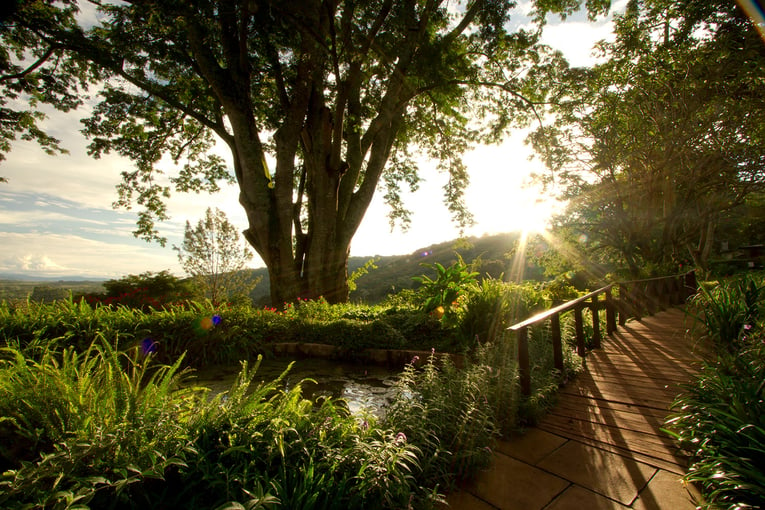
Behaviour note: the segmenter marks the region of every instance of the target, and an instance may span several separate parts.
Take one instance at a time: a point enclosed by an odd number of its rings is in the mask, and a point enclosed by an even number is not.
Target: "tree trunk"
[[[242,194],[240,200],[247,214],[249,227],[244,236],[261,257],[269,270],[272,306],[279,306],[303,298],[315,299],[322,297],[331,303],[346,302],[348,298],[347,266],[351,240],[358,228],[371,201],[404,118],[405,107],[409,98],[404,78],[419,41],[425,32],[422,24],[419,36],[408,39],[391,75],[376,116],[364,127],[359,122],[363,117],[361,96],[362,66],[356,62],[349,66],[346,79],[338,85],[338,95],[328,102],[325,70],[330,57],[327,47],[313,35],[302,40],[300,52],[303,57],[297,67],[289,102],[285,101],[286,118],[274,135],[276,167],[272,175],[265,163],[264,149],[258,138],[254,116],[237,115],[242,111],[251,111],[239,104],[230,105],[236,111],[228,114],[236,140],[233,153],[240,158],[235,164]],[[313,21],[317,33],[331,34],[332,18],[321,11]]]
[[[307,299],[325,298],[329,303],[337,303],[346,302],[349,296],[348,277],[347,269],[349,254],[349,245],[345,247],[333,247],[317,243],[309,238],[306,251],[307,255],[304,261],[290,257],[286,259],[276,256],[275,249],[270,252],[271,257],[265,261],[269,272],[271,304],[277,306],[297,301],[298,298]],[[302,265],[302,271],[296,271],[296,264]],[[244,234],[253,245],[247,230]],[[326,225],[321,226],[318,230],[326,230]],[[334,222],[334,216],[328,219]]]
[[[344,213],[340,196],[341,181],[348,171],[348,163],[333,155],[333,121],[327,108],[320,105],[314,109],[309,105],[305,129],[300,133],[305,169],[305,204],[301,185],[293,196],[295,145],[290,143],[291,139],[285,132],[277,134],[277,167],[274,187],[268,192],[273,205],[266,211],[262,208],[258,211],[251,202],[243,200],[242,204],[247,212],[249,227],[244,236],[261,257],[269,270],[271,302],[272,306],[279,306],[299,299],[317,299],[322,297],[332,304],[348,301],[347,265],[351,240],[363,216],[364,207],[357,218]],[[259,165],[259,161],[249,161],[249,165]],[[253,172],[258,178],[265,173]]]
[[[699,237],[697,246],[689,249],[693,262],[702,275],[708,275],[709,271],[709,258],[714,241],[714,234],[716,227],[716,222],[711,217],[706,217],[706,224],[699,229]]]

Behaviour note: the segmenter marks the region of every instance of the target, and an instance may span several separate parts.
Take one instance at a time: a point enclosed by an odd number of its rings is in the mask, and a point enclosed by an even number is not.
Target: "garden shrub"
[[[757,326],[763,299],[765,294],[762,275],[754,277],[747,275],[724,280],[709,288],[705,285],[701,285],[698,292],[691,300],[692,308],[695,312],[697,323],[703,325],[704,329],[703,333],[709,336],[716,346],[731,351],[735,351],[746,327],[753,327]]]
[[[116,351],[103,340],[81,354],[69,346],[61,352],[45,351],[39,361],[27,360],[20,351],[7,348],[0,366],[0,444],[9,446],[1,450],[3,473],[0,477],[0,505],[4,508],[48,508],[87,504],[101,492],[119,493],[132,484],[148,478],[160,478],[171,466],[183,464],[182,456],[189,451],[190,444],[179,422],[190,411],[187,393],[177,389],[184,374],[180,369],[181,358],[172,366],[150,367],[136,351],[134,358]],[[23,455],[18,455],[18,444],[33,447]]]
[[[491,447],[497,435],[491,407],[486,394],[489,371],[487,367],[471,364],[459,371],[447,357],[437,359],[434,351],[421,372],[416,371],[413,363],[407,366],[398,379],[395,398],[386,411],[385,424],[403,432],[409,440],[418,445],[422,452],[420,467],[424,477],[439,487],[450,489],[452,483],[488,466],[492,456]]]
[[[680,446],[692,459],[685,480],[698,484],[705,499],[703,507],[734,510],[759,507],[765,499],[765,335],[762,327],[763,275],[746,275],[719,282],[712,286],[702,286],[699,293],[692,301],[692,311],[705,330],[702,335],[712,341],[716,349],[716,357],[705,362],[700,372],[672,405],[675,410],[666,423],[667,432],[676,438]]]
[[[149,338],[155,346],[155,356],[161,362],[170,363],[185,352],[187,365],[196,367],[208,364],[236,363],[241,359],[253,359],[271,343],[284,342],[306,342],[336,345],[349,352],[370,348],[397,349],[403,348],[428,349],[435,346],[441,349],[454,348],[453,332],[444,328],[440,322],[420,311],[396,310],[356,305],[328,305],[324,302],[316,305],[304,301],[293,310],[255,309],[247,307],[215,308],[208,302],[191,302],[181,306],[169,306],[164,309],[147,312],[122,306],[112,307],[65,300],[48,305],[30,303],[22,308],[0,303],[0,342],[27,350],[72,346],[84,351],[96,338],[102,337],[124,349],[137,345]],[[324,308],[333,309],[326,318],[320,314]]]
[[[698,484],[706,500],[704,508],[727,509],[759,508],[765,497],[765,348],[760,336],[756,344],[743,349],[734,355],[724,354],[715,362],[707,363],[694,381],[672,406],[679,410],[670,417],[665,426],[691,458],[691,464],[685,480]]]
[[[513,324],[527,318],[537,311],[541,311],[544,307],[544,301],[541,294],[528,284],[515,284],[487,278],[466,297],[463,311],[460,318],[460,333],[464,339],[494,342]]]
[[[419,450],[397,431],[361,422],[328,398],[317,406],[302,397],[300,384],[287,391],[279,390],[279,380],[252,386],[254,371],[245,364],[229,392],[211,398],[203,388],[181,388],[180,360],[172,366],[155,366],[137,350],[129,356],[101,343],[80,354],[70,347],[55,356],[51,351],[38,362],[25,359],[20,351],[7,348],[0,369],[0,444],[4,471],[0,478],[0,504],[4,508],[219,508],[226,504],[228,508],[323,508],[366,509],[403,508],[416,500],[426,507],[432,494],[416,485]],[[13,444],[33,446],[26,458]]]

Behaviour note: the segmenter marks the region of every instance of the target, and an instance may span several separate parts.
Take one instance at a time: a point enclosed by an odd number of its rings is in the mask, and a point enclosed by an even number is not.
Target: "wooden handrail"
[[[554,368],[562,373],[564,369],[560,324],[560,314],[574,311],[577,349],[578,356],[586,357],[586,350],[582,310],[588,308],[592,311],[593,341],[594,348],[600,348],[600,321],[598,312],[605,307],[606,313],[606,333],[610,334],[617,330],[617,313],[618,324],[623,326],[630,317],[639,319],[644,315],[650,315],[671,306],[683,303],[697,291],[696,274],[692,271],[685,274],[631,281],[613,283],[575,299],[533,316],[509,327],[508,330],[517,333],[519,374],[522,394],[528,396],[531,392],[529,351],[528,346],[528,328],[550,319],[553,348]],[[620,290],[618,298],[614,298],[612,290],[616,287]],[[599,300],[600,295],[605,295],[605,300]]]
[[[533,316],[519,323],[513,325],[507,328],[508,330],[515,331],[521,328],[529,326],[546,319],[553,315],[558,315],[574,309],[577,305],[602,294],[607,290],[610,290],[614,284],[610,284],[607,286],[580,297],[562,304]]]

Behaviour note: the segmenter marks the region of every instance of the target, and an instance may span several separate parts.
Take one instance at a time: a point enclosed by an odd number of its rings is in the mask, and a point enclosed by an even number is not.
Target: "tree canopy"
[[[584,239],[590,251],[619,262],[633,277],[654,271],[675,269],[684,259],[706,269],[717,227],[733,210],[743,205],[748,197],[763,190],[765,183],[765,154],[761,151],[765,137],[765,47],[745,13],[732,2],[685,0],[632,0],[616,24],[616,41],[599,45],[606,62],[588,69],[571,69],[568,74],[569,92],[559,103],[557,124],[539,129],[531,139],[571,201],[562,223],[569,231],[569,239]]]
[[[64,0],[24,2],[2,23],[0,142],[18,135],[35,139],[50,151],[61,148],[37,126],[36,103],[49,103],[64,110],[82,106],[86,86],[96,84],[98,101],[83,123],[93,157],[112,151],[133,159],[136,168],[123,172],[118,189],[118,205],[139,205],[137,236],[164,241],[154,222],[167,218],[165,200],[172,191],[215,191],[220,180],[235,179],[249,224],[244,236],[268,266],[274,303],[322,295],[332,302],[347,299],[347,259],[352,239],[378,187],[390,206],[391,222],[406,224],[410,216],[400,197],[403,188],[418,186],[417,154],[437,159],[450,177],[443,193],[455,220],[464,226],[471,218],[461,198],[469,177],[460,155],[474,143],[499,140],[506,129],[543,117],[543,106],[551,101],[552,78],[563,66],[560,55],[536,44],[547,12],[569,14],[580,7],[580,0],[536,0],[528,28],[508,31],[515,2],[507,0],[339,0],[137,1],[113,2]],[[213,147],[217,141],[229,150],[233,160],[233,176]],[[586,0],[591,15],[607,12],[608,0]],[[168,155],[176,165],[174,173],[163,180],[161,163]],[[21,98],[30,98],[30,108],[19,106]]]

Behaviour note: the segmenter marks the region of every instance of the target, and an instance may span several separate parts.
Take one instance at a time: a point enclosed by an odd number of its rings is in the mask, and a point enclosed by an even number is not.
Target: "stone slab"
[[[549,506],[544,509],[547,510],[629,510],[630,507],[621,504],[613,500],[578,486],[573,485],[568,489]]]
[[[506,440],[498,441],[495,447],[496,450],[504,454],[532,465],[536,464],[566,443],[567,439],[562,437],[542,430],[537,428],[530,429],[522,435]]]
[[[462,490],[457,491],[449,494],[446,500],[446,504],[440,505],[438,510],[496,510],[496,508],[466,491]]]
[[[648,483],[657,471],[655,468],[625,457],[574,441],[570,441],[538,463],[539,467],[571,482],[584,487],[601,495],[619,502],[624,505],[630,506],[640,492]]]
[[[695,510],[701,498],[697,490],[691,485],[685,485],[679,475],[662,470],[659,470],[644,490],[640,492],[637,499],[632,506],[634,510]]]
[[[569,486],[569,482],[532,466],[500,453],[496,453],[491,468],[483,472],[472,482],[466,485],[463,489],[501,510],[540,510],[552,501]]]

